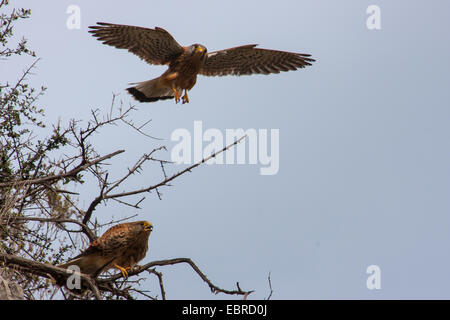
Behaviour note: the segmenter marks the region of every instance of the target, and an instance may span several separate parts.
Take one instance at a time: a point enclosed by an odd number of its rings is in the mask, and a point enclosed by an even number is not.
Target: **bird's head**
[[[139,225],[138,226],[145,232],[151,232],[153,229],[153,224],[152,226],[151,222],[147,221],[140,221],[136,223]]]
[[[207,52],[207,48],[202,45],[198,44],[194,44],[188,47],[188,52],[193,56],[197,56],[202,58],[206,56]]]

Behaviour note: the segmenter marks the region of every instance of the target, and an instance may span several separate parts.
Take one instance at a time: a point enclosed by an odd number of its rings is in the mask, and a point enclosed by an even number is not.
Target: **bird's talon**
[[[116,264],[113,266],[115,267],[121,271],[122,275],[126,281],[128,278],[128,273],[127,269],[131,269],[129,268],[124,268]]]
[[[173,90],[175,98],[175,101],[177,104],[180,100],[180,96],[178,92],[175,88],[171,89]],[[183,100],[184,102],[184,99]]]
[[[182,104],[189,103],[189,99],[187,93],[187,92],[184,93],[186,94],[182,96],[183,102],[181,103],[184,103]]]

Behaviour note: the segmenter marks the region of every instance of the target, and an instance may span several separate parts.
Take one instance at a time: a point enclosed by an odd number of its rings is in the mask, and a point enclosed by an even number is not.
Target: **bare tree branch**
[[[63,283],[73,274],[65,269],[60,268],[55,266],[31,260],[26,259],[19,257],[7,254],[0,253],[0,262],[3,262],[6,266],[11,265],[18,267],[25,272],[34,274],[43,277],[50,279],[55,280],[60,283]],[[99,290],[93,279],[86,275],[78,273],[79,277],[86,283],[87,283],[97,300],[101,300],[102,298]]]
[[[154,269],[147,269],[148,272],[156,275],[158,279],[161,293],[161,296],[162,300],[166,300],[166,295],[163,282],[162,273],[157,271],[153,268]]]
[[[113,194],[108,194],[108,192],[102,193],[96,198],[92,201],[83,219],[83,223],[86,224],[90,219],[93,212],[98,204],[103,200],[111,199],[129,196],[149,192],[163,186],[167,186],[169,182],[188,172],[211,159],[235,145],[242,141],[246,136],[246,134],[231,144],[192,165],[177,173],[169,177],[167,177],[158,183],[145,188],[140,189],[131,191]],[[133,172],[142,165],[142,160],[135,165],[135,169]],[[116,183],[111,190],[118,186]],[[152,152],[156,150],[159,150],[155,148]],[[145,159],[149,159],[147,156]]]
[[[205,283],[207,283],[211,291],[216,294],[218,293],[222,293],[230,295],[248,295],[254,291],[244,291],[239,287],[239,283],[237,283],[237,290],[229,290],[223,289],[213,284],[199,268],[191,259],[187,258],[176,258],[174,259],[163,260],[155,261],[151,262],[144,265],[136,268],[128,273],[130,277],[134,275],[137,275],[151,268],[158,266],[162,266],[173,265],[177,264],[184,263],[188,264],[200,277]],[[99,285],[112,282],[122,277],[120,273],[107,278],[98,280]]]
[[[77,166],[68,172],[62,174],[46,176],[46,177],[35,179],[31,179],[16,181],[12,181],[4,183],[0,183],[0,187],[4,187],[13,186],[19,184],[23,185],[34,184],[40,184],[46,182],[50,182],[70,177],[75,177],[79,173],[84,170],[105,160],[113,157],[121,153],[125,152],[125,150],[119,150],[114,152],[85,163]]]
[[[270,300],[274,291],[273,292],[271,278],[271,273],[269,272],[268,278],[268,282],[270,291],[269,295],[266,299],[266,300]]]
[[[81,227],[81,231],[86,235],[91,242],[93,242],[97,238],[92,230],[86,225],[74,219],[54,218],[40,218],[36,217],[20,216],[22,217],[17,217],[17,219],[31,221],[45,222],[62,223],[70,223],[79,225]]]

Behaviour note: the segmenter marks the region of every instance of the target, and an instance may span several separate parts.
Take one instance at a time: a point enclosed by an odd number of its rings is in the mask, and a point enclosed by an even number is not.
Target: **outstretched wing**
[[[133,26],[112,24],[108,23],[98,22],[96,26],[90,26],[90,33],[105,44],[113,46],[120,49],[125,49],[135,54],[148,63],[156,65],[166,64],[175,59],[184,52],[183,47],[177,43],[175,39],[164,29],[157,27],[154,29],[145,28]]]
[[[303,54],[272,50],[256,48],[257,44],[251,44],[213,52],[209,53],[205,63],[200,70],[200,74],[207,76],[242,75],[279,73],[281,71],[295,70],[309,65],[316,60],[309,58],[310,54]]]

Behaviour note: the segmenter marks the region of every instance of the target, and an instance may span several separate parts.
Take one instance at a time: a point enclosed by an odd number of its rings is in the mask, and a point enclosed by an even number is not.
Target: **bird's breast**
[[[183,55],[185,56],[182,56],[170,66],[169,71],[171,72],[175,72],[178,74],[174,82],[176,87],[189,90],[195,85],[197,76],[199,72],[201,65],[202,61],[196,57]]]

